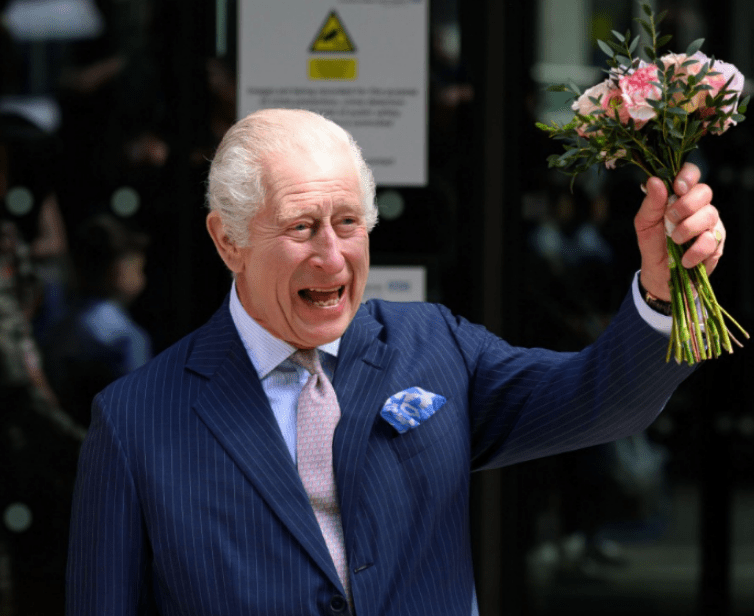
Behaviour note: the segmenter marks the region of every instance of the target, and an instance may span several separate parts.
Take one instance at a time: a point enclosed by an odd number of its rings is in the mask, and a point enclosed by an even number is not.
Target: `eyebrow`
[[[283,211],[278,211],[276,215],[275,220],[280,223],[286,223],[302,216],[312,216],[319,218],[317,212],[319,204],[313,203],[302,202],[294,204],[288,204]],[[364,205],[361,201],[344,200],[334,199],[332,215],[337,215],[343,210],[357,214],[362,217],[366,215],[366,209]]]

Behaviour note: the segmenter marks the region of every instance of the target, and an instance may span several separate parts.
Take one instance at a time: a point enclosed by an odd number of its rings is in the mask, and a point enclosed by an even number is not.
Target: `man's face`
[[[312,348],[331,341],[341,336],[355,315],[361,301],[369,269],[369,244],[357,172],[347,146],[334,150],[274,157],[267,165],[267,197],[263,207],[250,223],[249,247],[237,249],[239,266],[235,280],[240,300],[248,314],[274,335],[298,348]]]

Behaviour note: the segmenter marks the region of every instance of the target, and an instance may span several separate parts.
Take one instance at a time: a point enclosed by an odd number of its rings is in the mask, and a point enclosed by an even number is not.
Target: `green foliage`
[[[649,4],[641,3],[643,16],[636,20],[649,39],[650,44],[644,47],[645,58],[636,55],[641,36],[632,36],[630,29],[623,33],[613,30],[611,40],[598,40],[597,44],[606,57],[608,80],[616,86],[620,78],[639,68],[641,60],[645,59],[657,66],[657,81],[650,83],[660,89],[662,95],[658,100],[646,99],[657,115],[642,127],[632,119],[622,122],[618,106],[612,104],[602,109],[601,96],[588,98],[594,108],[589,115],[575,114],[573,120],[565,125],[537,123],[537,127],[553,138],[563,142],[564,153],[548,157],[549,166],[575,177],[597,164],[613,167],[637,165],[647,173],[671,181],[688,154],[698,147],[699,140],[708,133],[719,134],[732,122],[743,122],[749,96],[735,104],[739,93],[729,91],[730,81],[715,95],[711,96],[712,87],[704,79],[719,75],[707,61],[697,69],[698,60],[689,58],[701,49],[705,39],[696,39],[686,49],[687,60],[679,65],[659,61],[659,51],[671,41],[671,35],[662,35],[658,27],[667,15],[667,10],[655,16]],[[574,83],[549,86],[547,91],[572,93],[577,100],[582,94]],[[704,117],[700,115],[700,106],[704,108]]]

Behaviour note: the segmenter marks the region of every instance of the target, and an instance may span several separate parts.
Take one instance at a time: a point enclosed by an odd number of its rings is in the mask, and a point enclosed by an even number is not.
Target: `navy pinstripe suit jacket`
[[[333,381],[343,413],[334,439],[334,460],[355,604],[358,616],[469,616],[473,584],[469,532],[469,477],[472,470],[509,464],[603,442],[640,431],[650,424],[689,369],[664,362],[666,340],[641,321],[629,296],[606,334],[578,355],[515,348],[437,305],[370,302],[361,308],[343,337]],[[74,506],[69,563],[68,615],[74,616],[154,614],[173,615],[300,615],[336,613],[340,606],[330,600],[343,591],[303,488],[258,379],[234,327],[226,302],[209,322],[139,370],[111,385],[95,399],[92,425],[82,452]],[[400,436],[378,413],[389,395],[415,385],[447,397],[447,403],[422,425]]]

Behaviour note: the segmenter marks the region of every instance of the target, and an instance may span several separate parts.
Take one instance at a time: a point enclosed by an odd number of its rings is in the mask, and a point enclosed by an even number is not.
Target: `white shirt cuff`
[[[649,307],[640,294],[638,282],[640,272],[637,272],[632,283],[632,294],[635,305],[639,314],[645,322],[658,332],[669,337],[672,330],[672,317],[661,314]]]

